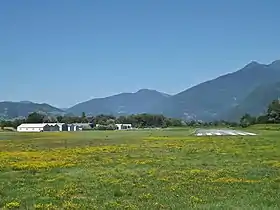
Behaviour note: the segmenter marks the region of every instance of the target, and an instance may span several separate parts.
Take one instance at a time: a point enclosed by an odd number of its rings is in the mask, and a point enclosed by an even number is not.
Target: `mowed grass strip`
[[[169,130],[153,130],[109,132],[44,133],[33,134],[3,133],[0,142],[0,208],[5,209],[187,209],[191,208],[212,209],[280,209],[280,135],[276,132],[267,130],[258,136],[210,137],[198,137],[190,136],[191,130],[177,129]]]

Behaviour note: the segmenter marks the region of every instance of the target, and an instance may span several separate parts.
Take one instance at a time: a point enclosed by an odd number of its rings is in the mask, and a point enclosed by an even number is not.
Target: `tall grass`
[[[131,131],[106,131],[67,133],[40,133],[36,134],[6,133],[1,136],[0,145],[0,208],[9,209],[195,209],[280,209],[280,145],[279,132],[255,130],[260,134],[256,136],[212,137],[195,137],[190,135],[191,130],[173,129],[165,130]]]

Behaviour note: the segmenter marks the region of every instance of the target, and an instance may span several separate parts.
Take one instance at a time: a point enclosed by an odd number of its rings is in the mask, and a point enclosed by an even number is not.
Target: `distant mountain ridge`
[[[30,113],[34,112],[38,112],[43,113],[49,115],[60,115],[65,113],[61,110],[48,104],[44,103],[40,104],[31,102],[29,101],[15,102],[4,101],[6,102],[0,102],[0,118],[9,119],[23,117],[27,117]]]
[[[198,120],[209,121],[223,119],[230,120],[236,120],[246,112],[254,114],[262,113],[265,106],[278,96],[280,83],[280,59],[268,64],[261,64],[255,61],[251,62],[238,71],[220,76],[192,87],[175,95],[170,95],[153,90],[147,89],[142,89],[133,93],[122,93],[115,95],[102,98],[96,98],[78,104],[67,109],[61,109],[45,104],[37,104],[29,101],[15,102],[0,102],[0,117],[7,117],[12,118],[21,116],[25,116],[29,113],[35,111],[40,111],[49,114],[57,113],[58,114],[71,114],[80,115],[84,112],[90,115],[111,114],[116,116],[143,113],[162,114],[168,117],[181,118],[187,120]]]
[[[154,105],[171,96],[167,94],[159,92],[155,90],[146,89],[142,89],[134,93],[123,93],[103,98],[98,98],[87,101],[76,105],[68,109],[67,111],[78,115],[84,111],[88,114],[95,115],[101,114],[124,115],[143,113],[151,112],[150,111]]]
[[[167,99],[162,103],[155,106],[154,113],[161,113],[167,116],[178,117],[176,118],[192,119],[208,121],[212,120],[221,119],[221,115],[223,115],[227,112],[231,111],[231,109],[240,104],[253,90],[261,85],[264,85],[280,81],[280,61],[275,61],[269,65],[261,64],[253,61],[241,69],[235,72],[220,76],[220,77],[204,82],[175,95]]]
[[[191,119],[209,121],[222,119],[226,116],[232,116],[226,119],[233,120],[237,118],[230,114],[236,107],[240,106],[249,95],[254,91],[259,91],[257,88],[263,85],[273,84],[280,81],[280,60],[276,60],[270,64],[261,64],[255,61],[252,61],[241,69],[235,72],[223,75],[212,80],[204,82],[172,96],[168,95],[164,97],[156,91],[158,97],[148,97],[148,95],[143,95],[140,100],[132,97],[133,93],[125,93],[100,99],[94,99],[90,101],[79,104],[68,110],[77,114],[84,110],[85,112],[93,114],[108,113],[115,115],[140,113],[145,112],[155,114],[162,114],[166,116],[186,119],[187,120]],[[143,100],[146,100],[146,106],[143,106]],[[145,89],[137,92],[142,92],[147,93]],[[246,104],[250,103],[248,98]],[[143,107],[140,111],[139,107]],[[268,104],[270,101],[266,101]],[[241,113],[237,115],[239,117]]]
[[[273,83],[272,84],[262,85],[258,87],[249,94],[241,103],[230,110],[223,118],[226,120],[230,120],[237,121],[246,113],[247,113],[253,116],[258,116],[263,114],[267,112],[267,108],[270,103],[271,102],[276,99],[280,99],[280,80],[279,82]]]

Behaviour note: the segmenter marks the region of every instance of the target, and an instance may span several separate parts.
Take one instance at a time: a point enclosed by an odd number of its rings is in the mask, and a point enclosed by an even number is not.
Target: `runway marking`
[[[252,135],[255,136],[257,134],[247,132],[248,135]]]
[[[247,135],[249,135],[243,132],[237,132],[237,134],[245,136]]]
[[[235,136],[239,135],[244,136],[249,135],[253,136],[258,135],[253,133],[243,131],[229,130],[225,129],[227,130],[216,130],[212,129],[208,130],[200,129],[202,130],[197,130],[194,134],[197,136],[225,136],[230,135]]]
[[[227,131],[226,134],[232,135],[236,135],[236,133],[229,131]]]

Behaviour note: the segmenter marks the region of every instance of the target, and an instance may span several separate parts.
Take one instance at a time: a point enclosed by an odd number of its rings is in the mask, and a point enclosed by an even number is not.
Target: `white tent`
[[[28,123],[24,123],[26,124],[21,124],[21,125],[17,127],[17,131],[20,132],[37,132],[50,131],[50,126],[48,124],[44,123],[38,123],[34,124]]]

